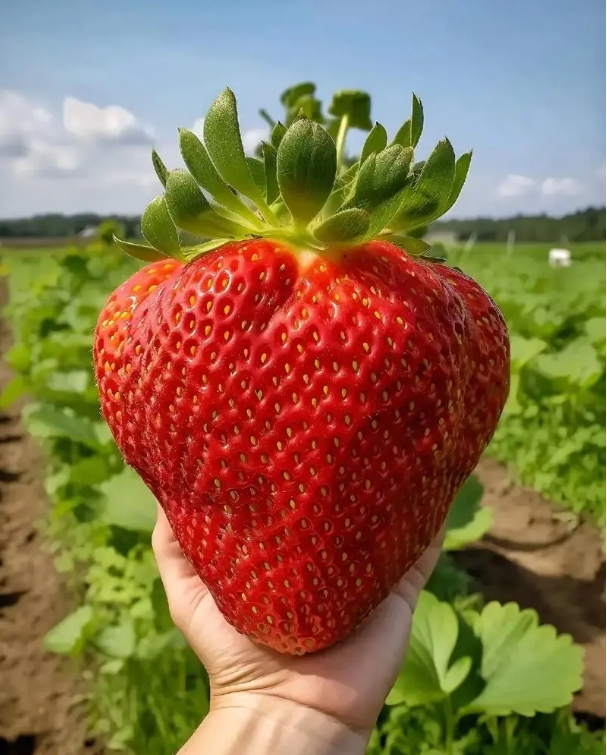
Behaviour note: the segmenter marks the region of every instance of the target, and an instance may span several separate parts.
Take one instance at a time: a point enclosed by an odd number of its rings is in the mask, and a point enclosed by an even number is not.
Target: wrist
[[[257,755],[364,755],[370,732],[354,731],[326,713],[268,694],[234,693],[214,702],[209,713],[193,736],[183,748],[179,755]]]

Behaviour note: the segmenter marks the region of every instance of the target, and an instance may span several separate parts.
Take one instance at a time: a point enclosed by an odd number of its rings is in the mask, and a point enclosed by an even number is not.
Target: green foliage
[[[374,731],[366,755],[602,755],[605,751],[605,732],[592,733],[578,724],[563,710],[547,715],[540,714],[532,719],[515,716],[500,718],[464,718],[458,724],[450,739],[446,739],[444,710],[440,703],[416,708],[402,704],[385,708]]]
[[[13,324],[15,343],[7,357],[17,375],[1,397],[5,404],[26,392],[36,398],[23,413],[29,430],[44,446],[48,455],[46,490],[52,505],[47,531],[56,552],[56,564],[73,590],[77,608],[46,635],[46,647],[81,660],[87,670],[92,692],[92,724],[94,731],[107,739],[110,750],[163,754],[176,751],[188,737],[208,707],[208,683],[203,669],[171,622],[150,545],[150,534],[156,515],[156,502],[134,471],[125,468],[105,423],[100,422],[98,398],[92,374],[91,353],[92,332],[98,313],[110,291],[136,269],[136,262],[113,248],[89,250],[69,249],[59,255],[19,256],[8,261],[10,304],[6,311]]]
[[[510,398],[489,452],[500,460],[511,464],[523,481],[552,500],[564,504],[576,512],[588,512],[600,525],[605,521],[605,263],[593,258],[591,249],[581,255],[573,248],[573,265],[569,268],[553,269],[547,263],[547,247],[535,252],[522,249],[509,256],[499,247],[484,248],[480,246],[467,253],[453,253],[450,259],[479,281],[496,301],[505,317],[511,335],[512,371]]]
[[[198,724],[208,705],[208,681],[202,668],[172,624],[149,542],[157,504],[134,471],[125,468],[105,424],[100,421],[90,355],[91,337],[97,314],[109,292],[137,268],[135,261],[111,248],[86,250],[69,249],[57,256],[9,258],[10,315],[16,339],[8,358],[17,376],[3,393],[4,404],[27,392],[36,399],[24,411],[28,428],[44,445],[48,453],[47,493],[52,504],[48,532],[55,549],[57,566],[75,592],[76,609],[47,634],[48,649],[82,660],[92,688],[92,726],[114,750],[155,755],[177,750]],[[598,739],[573,725],[569,716],[520,718],[564,706],[579,683],[580,653],[566,636],[557,637],[553,627],[539,626],[535,613],[493,603],[483,607],[478,596],[469,595],[469,578],[454,567],[447,554],[482,537],[491,525],[491,513],[480,504],[483,489],[473,477],[461,489],[449,515],[444,553],[416,612],[409,654],[374,733],[368,753],[551,753],[557,755],[571,751],[598,753]],[[535,341],[517,350],[519,366],[548,352]],[[584,330],[592,344],[600,341],[600,329],[589,319]],[[589,370],[580,371],[587,383]]]
[[[111,219],[106,219],[97,226],[97,237],[102,244],[107,245],[112,244],[115,236],[122,237],[125,232],[125,226],[117,220]]]

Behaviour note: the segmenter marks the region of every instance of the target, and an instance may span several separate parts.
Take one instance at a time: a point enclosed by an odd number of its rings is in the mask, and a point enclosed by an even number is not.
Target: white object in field
[[[464,251],[467,252],[471,251],[475,244],[477,239],[478,234],[475,232],[470,235],[470,236],[467,240],[464,247]]]
[[[549,251],[548,261],[550,266],[555,267],[570,267],[572,263],[571,257],[571,253],[568,249],[558,248],[554,248]]]
[[[516,237],[516,231],[512,230],[508,231],[507,244],[507,255],[511,255],[514,250],[515,243]]]

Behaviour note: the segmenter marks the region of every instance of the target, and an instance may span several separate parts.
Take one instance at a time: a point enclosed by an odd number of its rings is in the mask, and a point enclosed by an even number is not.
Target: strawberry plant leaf
[[[139,476],[130,467],[125,467],[121,473],[113,476],[100,485],[100,490],[104,497],[104,505],[100,508],[98,519],[103,523],[129,530],[151,533],[156,522],[156,500]]]
[[[307,119],[299,119],[291,125],[281,141],[277,154],[277,177],[282,197],[297,226],[304,227],[320,212],[328,198],[334,185],[337,166],[336,148],[334,142],[322,127]]]
[[[355,128],[366,131],[370,131],[373,126],[370,116],[371,110],[371,99],[368,93],[360,90],[341,90],[334,94],[330,105],[328,109],[329,114],[339,119],[346,117],[348,120],[348,128]]]
[[[379,153],[386,149],[387,143],[387,134],[386,130],[381,124],[376,122],[367,137],[363,146],[359,160],[360,164],[363,165],[367,158],[372,154]]]
[[[261,224],[257,216],[234,192],[222,178],[215,167],[205,147],[197,136],[191,131],[184,129],[179,129],[179,142],[181,155],[188,170],[201,188],[225,207],[234,212],[252,224],[260,228]]]
[[[369,227],[369,214],[364,210],[357,208],[352,208],[343,211],[331,216],[313,229],[314,236],[320,241],[327,244],[337,243],[352,242],[359,238],[363,238]]]
[[[91,605],[85,605],[76,609],[57,624],[46,634],[43,641],[44,647],[51,652],[63,655],[76,655],[83,647],[94,619],[94,613]]]
[[[493,515],[491,509],[481,506],[481,501],[483,494],[483,487],[474,475],[467,479],[453,503],[447,518],[447,528],[443,548],[447,551],[460,549],[482,538],[489,530],[493,522]]]
[[[27,392],[28,386],[26,381],[23,376],[17,375],[10,380],[3,388],[0,394],[0,409],[5,409],[14,403],[19,398]]]
[[[105,627],[101,632],[97,634],[94,640],[95,646],[105,655],[115,659],[125,659],[130,657],[135,653],[137,640],[132,620],[126,616],[119,624]]]
[[[471,658],[462,655],[452,664],[451,660],[458,636],[458,620],[454,609],[447,603],[441,602],[429,592],[422,591],[414,614],[409,648],[397,680],[385,703],[391,705],[402,703],[412,706],[423,705],[439,701],[447,697],[463,683],[471,669]]]
[[[144,236],[150,245],[164,254],[171,257],[181,257],[181,248],[177,231],[168,209],[164,196],[158,196],[146,207],[141,220],[141,229]]]
[[[480,672],[486,684],[481,694],[466,707],[464,711],[496,716],[515,714],[532,716],[539,712],[550,712],[571,702],[573,693],[581,688],[583,665],[583,649],[575,645],[570,635],[557,635],[556,629],[550,625],[539,625],[537,613],[529,609],[522,610],[515,602],[502,605],[492,601],[484,607],[475,624],[475,630],[483,646],[482,664]]]
[[[38,438],[65,438],[82,444],[94,450],[99,450],[101,445],[93,424],[84,418],[73,415],[67,409],[57,408],[49,404],[31,404],[24,409],[24,420],[30,433]]]
[[[205,117],[203,129],[206,148],[215,167],[225,182],[242,194],[255,202],[259,207],[266,207],[261,193],[250,172],[243,146],[239,126],[236,99],[231,89],[225,89],[210,107]]]

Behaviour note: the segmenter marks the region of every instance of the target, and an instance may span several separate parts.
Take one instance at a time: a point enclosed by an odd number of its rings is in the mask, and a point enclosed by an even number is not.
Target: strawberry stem
[[[340,175],[343,166],[345,155],[346,138],[350,123],[350,119],[348,114],[344,114],[341,118],[336,140],[337,162],[337,175]]]

